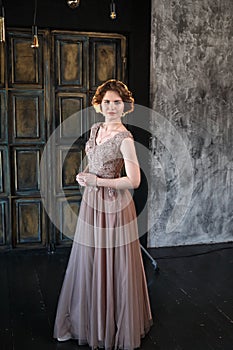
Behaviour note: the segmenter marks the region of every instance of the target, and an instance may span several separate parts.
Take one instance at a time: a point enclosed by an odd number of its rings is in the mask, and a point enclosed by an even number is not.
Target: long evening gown
[[[68,338],[77,339],[79,345],[89,344],[91,348],[100,347],[107,349],[124,349],[131,350],[140,347],[141,339],[148,331],[152,323],[152,319],[144,269],[138,237],[137,221],[134,203],[129,190],[116,190],[104,187],[85,187],[82,200],[75,234],[69,261],[59,299],[54,330],[54,338]],[[100,145],[96,145],[96,135],[101,123],[97,123],[92,126],[90,137],[86,145],[86,149],[89,165],[89,172],[93,173],[100,177],[111,178],[119,177],[124,164],[120,148],[121,143],[124,138],[133,137],[129,131],[120,132]]]

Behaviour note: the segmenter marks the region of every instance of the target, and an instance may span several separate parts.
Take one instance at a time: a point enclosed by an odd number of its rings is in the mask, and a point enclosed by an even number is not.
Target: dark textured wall
[[[233,217],[232,213],[233,193],[233,20],[233,0],[152,0],[151,73],[151,101],[153,109],[168,122],[166,130],[161,129],[162,121],[152,117],[151,128],[154,138],[152,143],[153,151],[151,160],[152,186],[153,190],[150,200],[150,221],[155,223],[150,231],[149,244],[153,246],[167,246],[216,242],[225,242],[233,240]],[[190,166],[193,177],[193,187],[190,201],[186,196],[191,187]],[[177,226],[172,230],[167,229],[171,222],[171,217]],[[187,151],[190,156],[191,164],[187,163]],[[181,136],[183,143],[183,149],[178,141]],[[175,206],[177,211],[174,216]]]

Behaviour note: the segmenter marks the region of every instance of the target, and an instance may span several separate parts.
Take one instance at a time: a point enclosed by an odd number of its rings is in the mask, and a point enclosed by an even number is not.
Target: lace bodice
[[[98,177],[107,178],[115,178],[119,177],[124,163],[123,157],[120,148],[122,140],[129,137],[133,138],[132,134],[128,131],[119,132],[112,137],[101,144],[97,145],[96,140],[97,133],[99,128],[102,123],[97,123],[92,126],[89,140],[87,141],[85,150],[88,158],[89,172],[96,174]]]

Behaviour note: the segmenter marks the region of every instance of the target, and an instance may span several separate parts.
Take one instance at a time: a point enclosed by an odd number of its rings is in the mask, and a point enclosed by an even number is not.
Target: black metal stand
[[[141,243],[140,246],[143,251],[151,261],[152,264],[155,270],[158,270],[158,268],[159,270],[158,265],[156,261],[148,252],[143,246]]]

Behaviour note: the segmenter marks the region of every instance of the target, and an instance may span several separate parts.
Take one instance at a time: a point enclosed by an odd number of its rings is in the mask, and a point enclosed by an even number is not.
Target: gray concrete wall
[[[149,207],[149,219],[150,227],[147,244],[152,247],[224,242],[233,241],[233,92],[233,0],[152,0],[151,57],[151,108],[159,114],[152,114],[151,121],[152,142],[151,165],[152,184]]]

